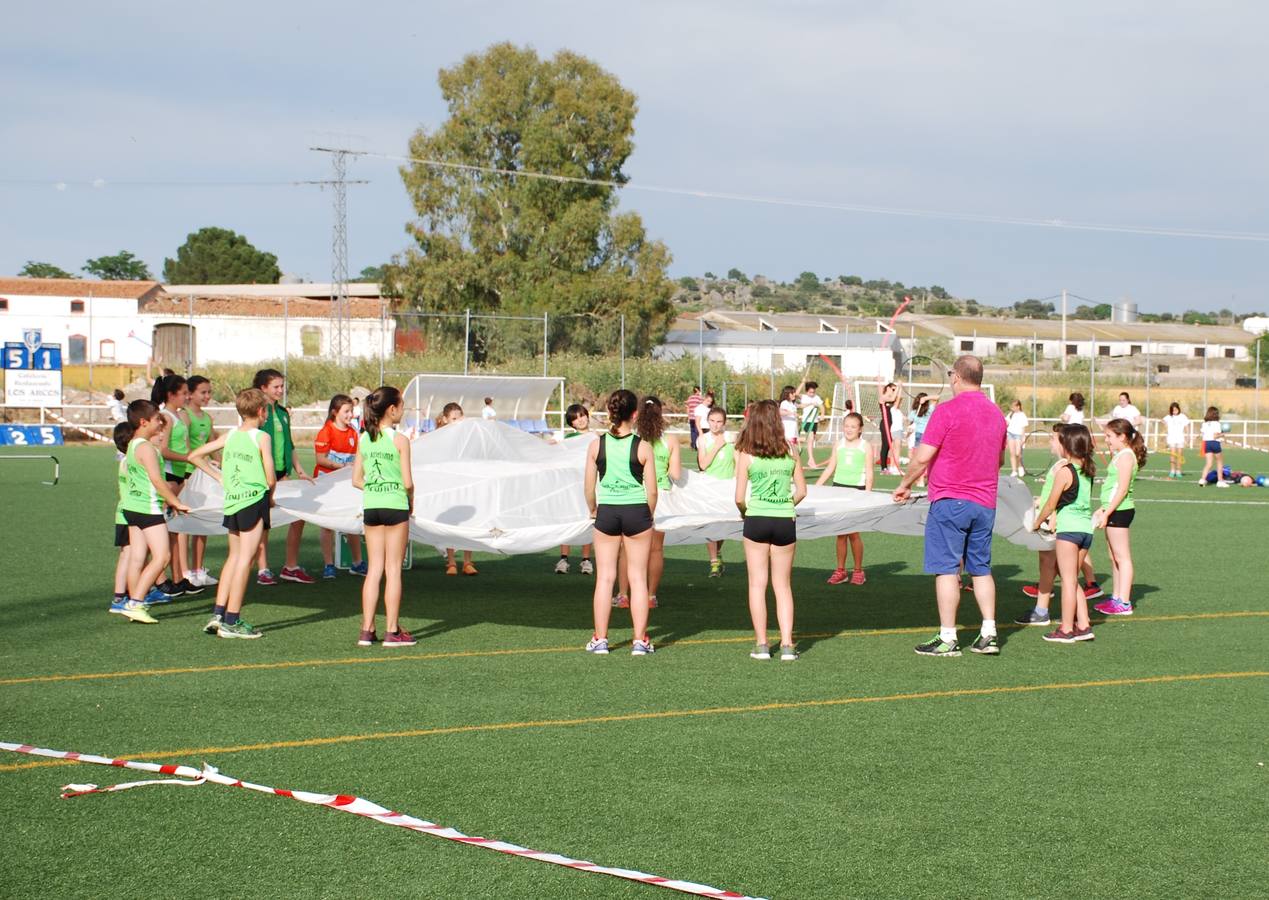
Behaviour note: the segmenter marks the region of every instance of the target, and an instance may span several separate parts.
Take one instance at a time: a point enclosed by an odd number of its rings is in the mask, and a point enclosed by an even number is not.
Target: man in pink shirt
[[[912,485],[928,470],[930,508],[926,519],[924,572],[935,575],[940,625],[940,635],[914,648],[918,654],[932,656],[959,656],[962,650],[957,640],[955,623],[960,597],[960,565],[972,576],[974,594],[983,618],[981,632],[970,648],[974,653],[999,654],[995,617],[995,586],[991,571],[991,545],[995,516],[999,472],[1006,444],[1006,424],[1003,414],[981,390],[983,367],[978,357],[967,355],[959,357],[948,374],[953,398],[936,406],[904,477],[892,496],[897,503],[910,499]]]

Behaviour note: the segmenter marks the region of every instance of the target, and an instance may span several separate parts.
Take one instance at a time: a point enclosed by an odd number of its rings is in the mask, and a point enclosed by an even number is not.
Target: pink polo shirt
[[[1006,441],[1006,421],[1000,409],[981,391],[967,391],[938,404],[931,416],[922,437],[922,444],[938,447],[938,452],[928,470],[929,502],[950,498],[967,500],[992,509],[996,507],[998,480],[1001,456]]]

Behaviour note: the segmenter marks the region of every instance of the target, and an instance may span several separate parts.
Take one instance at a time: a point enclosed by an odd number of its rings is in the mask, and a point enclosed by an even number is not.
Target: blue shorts
[[[1093,542],[1093,534],[1084,532],[1058,532],[1055,536],[1056,540],[1069,542],[1084,550],[1090,549]]]
[[[1218,454],[1222,453],[1222,445],[1220,441],[1216,440],[1204,441],[1204,453],[1209,453]]]
[[[945,575],[958,573],[963,559],[966,571],[972,576],[991,575],[991,547],[996,510],[963,499],[945,498],[931,504],[925,526],[924,557],[924,570],[926,574]]]
[[[1019,441],[1023,439],[1024,435],[1020,433],[1007,432],[1007,439],[1012,440]]]

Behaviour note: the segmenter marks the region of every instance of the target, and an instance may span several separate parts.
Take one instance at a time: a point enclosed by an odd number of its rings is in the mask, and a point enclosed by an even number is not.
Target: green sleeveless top
[[[210,442],[214,430],[212,418],[209,413],[194,414],[186,412],[190,420],[189,429],[189,447],[191,451]]]
[[[389,427],[381,430],[373,441],[366,433],[358,443],[357,454],[362,458],[363,484],[363,509],[409,510],[409,498],[403,482],[400,454],[394,444],[396,429]]]
[[[747,515],[778,518],[795,518],[792,481],[795,463],[791,456],[766,458],[754,456],[750,460],[748,471],[749,487],[749,498],[747,504]]]
[[[127,525],[126,520],[123,516],[124,503],[127,497],[128,489],[128,468],[126,455],[120,455],[117,468],[118,476],[118,498],[116,508],[115,525]]]
[[[1039,496],[1038,505],[1038,509],[1043,509],[1047,503],[1053,489],[1056,473],[1066,462],[1059,460],[1051,466],[1047,473]]]
[[[230,433],[223,448],[222,457],[223,511],[227,515],[238,512],[259,501],[268,492],[265,465],[260,452],[260,430],[255,428],[244,430],[239,428]]]
[[[271,404],[266,407],[266,413],[260,427],[271,439],[275,474],[289,475],[292,469],[294,448],[289,411],[279,404]]]
[[[866,454],[861,441],[861,446],[851,448],[839,445],[836,450],[836,465],[833,477],[833,484],[854,487],[866,485],[865,468]]]
[[[664,439],[658,439],[652,446],[658,489],[664,491],[670,490],[671,486],[668,469],[670,457],[670,449]]]
[[[602,437],[605,460],[604,470],[598,482],[596,495],[598,504],[609,505],[634,505],[647,503],[647,495],[643,484],[636,479],[631,467],[631,443],[635,437],[632,433],[618,438],[609,433],[605,433]]]
[[[163,410],[170,423],[170,431],[167,444],[169,450],[179,453],[188,454],[190,450],[188,425],[180,417],[179,412]],[[164,471],[177,476],[185,475],[192,471],[194,467],[186,462],[164,459]]]
[[[704,472],[708,476],[720,479],[729,479],[735,476],[735,455],[734,445],[726,441],[725,436],[719,436],[717,439],[722,441],[722,448],[716,453]],[[701,441],[705,441],[707,450],[712,449],[715,438],[712,433],[707,433],[698,440],[698,446]]]
[[[127,495],[123,503],[123,510],[140,514],[159,515],[163,512],[162,500],[145,467],[137,457],[136,452],[140,443],[149,443],[143,438],[136,437],[129,444],[125,459],[127,470]]]
[[[1058,510],[1056,532],[1093,533],[1092,520],[1092,479],[1082,473],[1079,469],[1068,463],[1076,477],[1079,490],[1074,501]]]
[[[1107,506],[1113,499],[1117,489],[1119,476],[1117,462],[1122,454],[1134,455],[1131,448],[1126,447],[1116,452],[1111,460],[1101,487],[1099,500],[1102,506]],[[1131,467],[1127,492],[1123,500],[1116,510],[1130,510],[1135,508],[1133,493],[1138,467],[1134,456]]]

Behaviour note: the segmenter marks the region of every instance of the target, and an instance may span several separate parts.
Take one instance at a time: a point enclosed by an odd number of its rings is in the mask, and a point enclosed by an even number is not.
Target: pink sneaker
[[[862,569],[857,569],[853,571],[849,582],[853,585],[862,585],[866,583],[866,575]]]
[[[271,571],[267,569],[261,569],[258,573],[256,581],[257,585],[269,586],[276,585],[277,581]]]
[[[836,585],[847,581],[848,577],[846,571],[842,567],[834,570],[828,578],[827,583],[831,585]]]
[[[619,593],[613,600],[613,606],[616,608],[620,608],[624,609],[629,608],[629,600],[627,596]]]
[[[382,641],[382,647],[414,646],[417,642],[415,638],[408,632],[399,626],[398,632],[387,632]]]
[[[317,581],[302,568],[298,566],[294,568],[283,567],[278,574],[281,580],[304,584],[313,584]]]
[[[1095,605],[1094,609],[1098,612],[1108,616],[1123,616],[1132,615],[1134,610],[1132,604],[1115,597],[1111,598]]]

